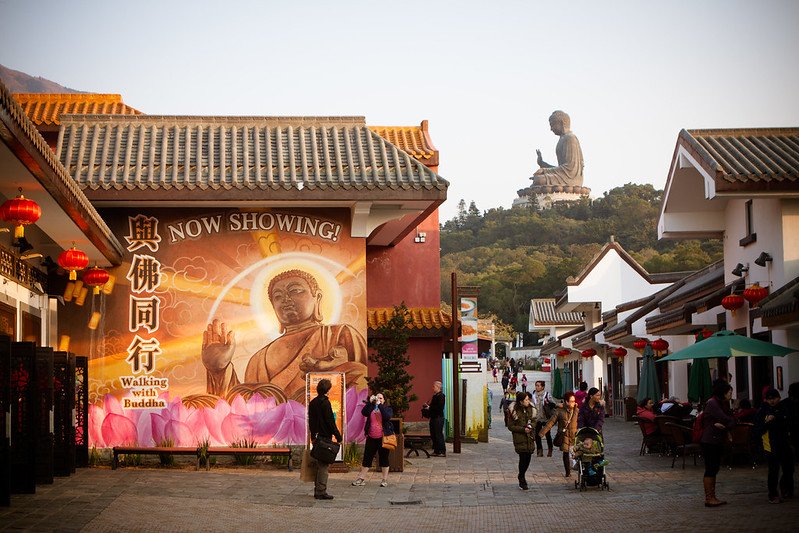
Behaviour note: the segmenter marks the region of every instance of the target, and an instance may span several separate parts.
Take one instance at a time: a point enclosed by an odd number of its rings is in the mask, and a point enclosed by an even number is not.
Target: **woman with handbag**
[[[536,418],[536,414],[531,402],[531,394],[519,391],[516,396],[516,401],[512,403],[508,411],[508,428],[511,432],[515,451],[519,456],[518,479],[520,490],[529,490],[526,480],[526,472],[529,467],[532,455],[536,448],[534,437],[534,430]]]
[[[557,433],[553,441],[554,445],[560,448],[563,455],[563,463],[565,470],[565,477],[570,477],[571,473],[571,461],[569,455],[569,450],[574,442],[577,431],[578,410],[576,406],[575,394],[570,391],[565,393],[563,398],[564,402],[562,406],[557,408],[554,414],[539,432],[539,436],[544,436],[557,423],[558,426]]]
[[[351,482],[353,486],[365,486],[365,477],[377,453],[382,473],[381,487],[386,487],[389,468],[389,450],[396,448],[396,437],[391,421],[393,414],[392,408],[385,404],[385,399],[382,393],[371,396],[369,402],[363,407],[361,414],[366,417],[365,430],[366,440],[361,471],[355,481]]]
[[[308,403],[308,417],[310,434],[314,440],[314,447],[322,446],[332,442],[330,438],[335,437],[338,444],[342,443],[342,436],[336,425],[332,407],[327,395],[332,387],[331,381],[327,379],[321,379],[317,385],[317,396]],[[316,457],[317,454],[312,454],[316,460],[317,468],[314,489],[314,499],[331,500],[334,496],[327,494],[327,487],[329,463]]]

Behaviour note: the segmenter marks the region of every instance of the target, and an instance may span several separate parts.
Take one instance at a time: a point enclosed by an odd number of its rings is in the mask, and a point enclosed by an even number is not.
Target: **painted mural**
[[[111,279],[96,296],[78,281],[67,284],[64,293],[66,310],[59,313],[60,348],[89,355],[90,445],[101,447],[135,443],[143,446],[166,443],[190,447],[207,440],[213,446],[245,441],[263,444],[304,444],[306,437],[305,400],[307,372],[341,372],[346,382],[345,434],[354,442],[363,439],[364,418],[355,411],[367,394],[365,241],[351,237],[347,210],[214,210],[160,209],[127,211],[116,209],[103,215],[128,252],[125,263],[111,272]]]

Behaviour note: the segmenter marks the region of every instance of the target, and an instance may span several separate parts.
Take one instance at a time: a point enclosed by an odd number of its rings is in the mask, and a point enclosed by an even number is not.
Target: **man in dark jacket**
[[[445,396],[442,390],[442,383],[436,380],[433,384],[433,395],[431,401],[422,408],[429,413],[429,426],[431,438],[433,446],[433,456],[446,456],[445,440],[444,435],[444,418]]]
[[[789,440],[788,423],[788,417],[784,405],[780,405],[780,393],[774,389],[769,389],[765,394],[765,399],[755,419],[755,432],[762,437],[763,446],[768,462],[768,498],[771,503],[780,503],[783,498],[789,498],[793,496],[794,488],[794,482],[793,478],[794,468],[793,456]],[[782,468],[782,479],[778,478]]]
[[[342,443],[342,437],[336,425],[332,407],[327,395],[333,384],[327,379],[321,379],[317,385],[317,395],[308,405],[308,413],[309,427],[311,438],[324,437],[330,439],[335,436],[337,442]],[[314,491],[314,498],[322,500],[329,500],[334,499],[332,495],[327,494],[327,485],[329,464],[317,460],[317,470]]]

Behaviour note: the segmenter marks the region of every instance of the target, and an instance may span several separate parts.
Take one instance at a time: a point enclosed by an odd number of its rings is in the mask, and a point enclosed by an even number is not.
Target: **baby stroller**
[[[604,457],[604,444],[602,436],[596,429],[589,427],[584,427],[578,430],[575,439],[575,444],[581,442],[590,437],[596,444],[598,442],[599,454],[591,454],[575,458],[576,462],[577,478],[575,481],[575,488],[584,491],[591,487],[599,487],[601,491],[604,489],[609,490],[609,485],[605,474]]]

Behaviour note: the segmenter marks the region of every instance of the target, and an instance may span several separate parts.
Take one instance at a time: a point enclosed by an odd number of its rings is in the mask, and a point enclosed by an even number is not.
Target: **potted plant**
[[[417,396],[411,393],[411,382],[414,378],[406,371],[410,361],[407,354],[410,334],[408,326],[412,319],[404,302],[394,308],[393,314],[389,320],[378,328],[375,336],[370,339],[369,343],[372,350],[369,355],[369,361],[377,365],[378,371],[377,376],[367,378],[370,390],[374,392],[383,392],[394,413],[393,422],[399,445],[390,454],[390,471],[402,471],[404,460],[403,453],[404,449],[402,435],[402,416],[408,409],[411,402],[416,400]]]

